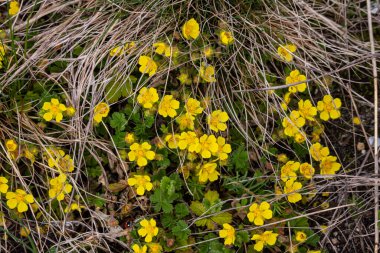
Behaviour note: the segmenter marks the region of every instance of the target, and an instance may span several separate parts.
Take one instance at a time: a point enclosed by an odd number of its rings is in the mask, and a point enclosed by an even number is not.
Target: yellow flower
[[[148,88],[147,87],[143,87],[139,92],[139,94],[137,98],[138,103],[142,105],[144,109],[145,108],[148,109],[153,107],[153,104],[157,102],[159,99],[159,97],[156,89],[152,87]]]
[[[123,55],[124,51],[124,47],[122,46],[117,46],[113,48],[112,48],[109,54],[112,57],[116,56],[120,56]]]
[[[254,246],[254,248],[255,250],[260,252],[263,250],[264,246],[268,245],[272,246],[276,243],[278,235],[277,233],[273,233],[273,231],[265,231],[264,233],[260,234],[254,234],[251,239],[251,240],[255,240],[256,242]]]
[[[163,42],[156,42],[158,43],[154,43],[153,46],[154,47],[156,48],[155,51],[157,54],[162,55],[168,57],[170,57],[171,53],[171,47],[167,44]]]
[[[66,213],[72,212],[75,211],[81,212],[83,207],[84,208],[86,207],[77,203],[72,203],[72,204],[66,207],[64,211]]]
[[[277,52],[281,59],[286,61],[287,62],[291,62],[293,59],[293,54],[297,49],[297,47],[293,44],[288,44],[286,45],[280,45],[278,48]]]
[[[73,117],[76,111],[74,107],[70,106],[66,108],[65,114],[69,117]]]
[[[277,155],[277,160],[280,162],[285,163],[289,160],[286,154],[282,153]]]
[[[199,182],[204,183],[205,183],[208,181],[212,182],[217,180],[220,173],[216,170],[217,166],[217,164],[215,163],[207,163],[202,165],[201,164],[198,174],[199,178]]]
[[[223,229],[219,231],[219,235],[220,237],[225,239],[224,244],[225,245],[230,245],[234,244],[235,240],[235,229],[230,225],[226,223],[223,224]]]
[[[300,166],[300,173],[307,179],[311,179],[313,176],[315,172],[315,169],[308,163],[302,163]]]
[[[168,116],[172,118],[176,116],[177,114],[176,109],[178,109],[180,104],[179,101],[173,98],[173,95],[165,95],[159,105],[158,113],[164,117],[166,117]]]
[[[283,110],[287,110],[288,108],[288,104],[290,103],[291,99],[291,97],[290,97],[292,93],[291,92],[287,92],[287,94],[286,92],[283,98],[283,102],[281,104],[281,108],[282,106]]]
[[[11,139],[10,139],[6,141],[5,145],[8,152],[12,152],[17,150],[16,149],[18,148],[18,145],[15,140]]]
[[[157,235],[159,230],[156,226],[156,222],[154,219],[150,219],[149,221],[146,219],[142,220],[139,224],[143,227],[138,230],[138,234],[142,237],[145,237],[145,242],[149,243],[150,242],[151,242],[153,237]]]
[[[50,180],[50,188],[48,194],[49,194],[49,198],[54,199],[55,197],[58,201],[62,201],[63,200],[65,195],[70,193],[72,190],[72,185],[67,182],[67,178],[65,174],[60,174],[59,176]]]
[[[341,101],[338,97],[334,99],[331,95],[325,95],[322,101],[318,101],[317,106],[318,111],[320,111],[320,118],[325,121],[327,121],[331,118],[332,119],[336,119],[340,117],[341,115],[339,109],[341,106]]]
[[[255,203],[254,203],[250,206],[248,215],[247,216],[250,222],[252,222],[256,225],[258,226],[262,226],[264,224],[264,220],[267,219],[267,220],[272,218],[273,212],[272,214],[272,210],[270,210],[270,204],[267,202],[265,201],[259,204]]]
[[[181,73],[177,78],[180,82],[182,84],[188,85],[192,84],[192,80],[190,76],[188,75],[190,74],[185,73]]]
[[[300,166],[300,163],[298,162],[292,161],[288,161],[286,164],[281,167],[281,179],[284,183],[285,182],[290,179],[294,180],[297,179],[297,175],[296,173],[298,170]]]
[[[307,253],[321,253],[321,250],[308,250]]]
[[[23,237],[28,237],[30,234],[30,230],[26,227],[21,227],[20,230],[20,236]]]
[[[306,241],[307,240],[307,236],[304,232],[300,231],[297,231],[296,234],[296,238],[295,236],[296,241],[302,243]]]
[[[312,105],[311,101],[307,99],[305,101],[301,99],[298,103],[299,112],[302,117],[311,121],[315,121],[314,116],[318,115],[317,114],[317,108]]]
[[[133,252],[136,253],[146,253],[147,251],[147,247],[148,246],[144,245],[140,247],[139,245],[135,244],[133,244],[132,247]]]
[[[282,125],[284,127],[284,131],[285,135],[292,137],[300,131],[299,128],[300,128],[305,125],[305,119],[301,116],[299,112],[295,110],[294,110],[290,112],[290,117],[283,118]]]
[[[96,123],[100,123],[101,122],[103,118],[107,117],[110,110],[109,104],[102,102],[98,104],[97,104],[94,109],[94,114],[93,119]]]
[[[188,113],[185,113],[176,118],[176,122],[177,122],[181,131],[185,130],[186,129],[193,130],[194,128],[194,123],[195,117]]]
[[[296,191],[300,190],[302,188],[302,184],[293,180],[289,180],[285,182],[284,193],[287,194],[287,198],[290,203],[295,203],[301,200],[302,198],[301,194]]]
[[[133,42],[129,42],[125,43],[123,50],[126,52],[129,52],[133,50],[134,48],[135,50],[136,44],[136,43],[132,41]]]
[[[203,108],[201,106],[200,101],[197,101],[199,100],[192,98],[190,98],[186,101],[185,106],[186,112],[193,116],[195,116],[202,113],[203,112]]]
[[[8,12],[10,16],[14,16],[15,15],[19,12],[20,8],[20,6],[18,2],[16,1],[11,1],[9,4],[9,8]]]
[[[143,55],[139,57],[139,59],[138,64],[141,65],[139,69],[140,72],[144,74],[147,73],[151,76],[155,74],[157,71],[158,67],[155,61],[151,58],[147,56]]]
[[[228,154],[232,152],[231,146],[230,144],[226,144],[226,139],[220,136],[217,138],[218,150],[218,151],[214,153],[213,154],[213,155],[218,157],[221,161],[228,159]]]
[[[352,120],[353,124],[356,125],[360,125],[361,123],[361,121],[359,117],[353,117]]]
[[[49,121],[50,121],[55,118],[56,122],[60,122],[63,118],[63,112],[67,111],[66,110],[66,106],[65,105],[60,103],[58,99],[53,98],[50,102],[44,102],[44,103],[42,108],[44,112],[43,116],[44,120]]]
[[[0,192],[4,194],[7,193],[8,189],[8,187],[9,187],[7,183],[8,183],[8,180],[4,177],[0,177]]]
[[[209,83],[214,82],[216,81],[215,74],[215,68],[211,65],[206,66],[205,62],[204,64],[203,62],[199,70],[199,75],[204,81]]]
[[[300,70],[295,70],[291,71],[290,75],[286,77],[286,84],[292,84],[300,82],[307,80],[305,75],[301,75],[299,71]],[[299,92],[303,92],[306,90],[307,84],[305,83],[299,83],[301,84],[294,85],[290,87],[289,88],[289,92],[294,93]]]
[[[34,202],[34,199],[32,195],[31,194],[27,194],[24,190],[20,189],[16,189],[16,191],[14,192],[8,192],[6,193],[7,205],[10,209],[13,209],[17,207],[17,211],[20,213],[26,212],[28,209],[27,203],[28,204],[30,204]]]
[[[216,137],[213,135],[207,136],[209,135],[204,134],[203,136],[199,138],[199,146],[200,146],[198,154],[199,152],[203,158],[210,158],[212,153],[214,153],[218,151],[218,145],[216,141]]]
[[[221,31],[219,36],[220,38],[220,42],[225,45],[230,45],[234,42],[234,38],[231,32],[227,31]]]
[[[182,33],[185,39],[189,40],[191,39],[195,39],[199,36],[200,32],[200,28],[198,22],[193,18],[187,21],[186,21],[182,28]]]
[[[53,147],[49,147],[51,148],[47,148],[47,151],[48,152],[44,153],[44,158],[48,160],[48,164],[50,168],[58,167],[58,160],[62,157],[64,157],[65,153],[63,150]]]
[[[151,146],[148,142],[144,142],[141,144],[137,143],[133,143],[130,147],[130,151],[131,150],[128,154],[128,157],[130,161],[137,161],[137,165],[141,167],[146,166],[148,162],[148,160],[153,160],[155,156],[155,152],[151,151]]]
[[[158,243],[150,243],[149,242],[148,247],[150,251],[150,253],[161,253],[163,249],[161,245]]]
[[[214,53],[214,49],[210,46],[208,46],[203,49],[204,56],[208,59],[212,57]]]
[[[187,148],[189,152],[195,152],[199,153],[200,151],[199,139],[196,134],[195,132],[189,131],[187,132],[182,132],[179,138],[178,139],[178,147],[182,150],[183,150]]]
[[[178,146],[180,135],[176,134],[170,134],[165,137],[165,141],[166,141],[169,148],[172,149],[176,149]]]
[[[225,131],[227,128],[226,122],[229,120],[229,117],[227,113],[223,111],[219,110],[215,110],[217,111],[213,111],[207,118],[208,123],[211,130],[216,132],[221,131]]]
[[[341,165],[341,164],[336,162],[337,158],[338,157],[332,156],[328,156],[324,158],[323,158],[320,163],[320,171],[321,175],[334,175],[340,169]]]
[[[306,134],[302,131],[301,130],[299,131],[294,135],[294,139],[297,143],[301,143],[305,142],[306,138]]]
[[[55,165],[60,172],[65,173],[74,171],[74,164],[73,159],[69,156],[71,155],[64,155],[66,156],[62,157],[61,156],[57,158]]]
[[[326,157],[330,154],[329,148],[328,147],[324,147],[318,142],[310,146],[309,152],[314,160],[316,161],[320,161]]]
[[[134,176],[127,179],[128,183],[130,186],[134,186],[138,195],[144,195],[145,191],[151,191],[153,187],[153,185],[149,176],[145,175],[134,175]]]
[[[131,145],[131,144],[135,142],[136,138],[135,140],[135,135],[132,133],[126,133],[125,138],[124,138],[127,144]]]

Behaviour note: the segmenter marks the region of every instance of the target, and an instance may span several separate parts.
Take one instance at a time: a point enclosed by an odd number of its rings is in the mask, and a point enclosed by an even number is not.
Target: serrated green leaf
[[[172,232],[175,236],[177,239],[182,240],[187,239],[191,232],[186,222],[182,220],[179,220],[176,225],[172,228]]]
[[[178,219],[180,219],[186,217],[189,213],[189,207],[184,203],[179,203],[175,205],[175,214]]]
[[[231,223],[232,219],[232,214],[231,214],[227,212],[223,212],[211,217],[210,219],[216,223],[220,225],[223,225],[225,223]]]
[[[127,121],[124,114],[119,112],[114,112],[110,121],[110,123],[111,127],[115,129],[117,132],[121,131],[125,130],[125,129],[127,122]]]
[[[204,196],[205,199],[208,200],[211,205],[215,204],[219,199],[219,195],[217,191],[211,191],[209,190]]]
[[[190,207],[191,210],[195,215],[200,216],[205,213],[206,209],[203,204],[198,201],[192,201]]]
[[[113,78],[110,82],[106,87],[105,92],[105,96],[108,102],[110,103],[114,103],[118,101],[121,97],[126,97],[130,95],[132,91],[133,83],[135,83],[137,79],[133,76],[131,76],[122,81],[117,80],[117,77]]]

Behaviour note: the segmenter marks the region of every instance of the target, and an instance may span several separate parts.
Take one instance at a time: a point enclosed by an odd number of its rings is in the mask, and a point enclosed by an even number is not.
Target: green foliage
[[[116,130],[118,132],[125,130],[125,126],[126,128],[127,121],[124,114],[119,112],[114,112],[110,121],[110,126]]]
[[[189,207],[184,203],[179,203],[175,205],[175,215],[177,219],[181,219],[185,217],[189,214]]]
[[[182,185],[182,183],[178,175],[177,174],[173,174],[169,177],[166,176],[162,178],[160,185],[160,187],[155,190],[153,194],[150,198],[154,207],[154,211],[158,212],[162,210],[165,213],[171,213],[173,209],[173,202],[180,197],[180,194],[175,192],[180,190]]]
[[[187,224],[184,220],[181,220],[176,223],[176,224],[172,229],[172,233],[174,234],[176,238],[180,240],[184,240],[187,239],[191,232]]]
[[[242,174],[245,174],[248,170],[249,166],[248,153],[246,149],[242,146],[240,146],[232,153],[231,157],[230,166],[229,165],[230,169],[231,170],[235,169],[236,170]]]
[[[202,253],[230,253],[234,252],[233,250],[228,248],[224,246],[224,244],[217,240],[217,237],[213,234],[209,233],[211,234],[207,234],[204,238],[204,241],[208,241],[199,245],[199,252]],[[210,239],[214,239],[215,240],[210,240]]]
[[[232,220],[232,215],[228,212],[221,212],[222,206],[220,203],[219,194],[215,191],[208,191],[205,195],[203,202],[196,201],[192,201],[190,207],[191,211],[196,215],[200,217],[207,216],[210,217],[198,219],[195,223],[198,226],[205,226],[209,229],[215,229],[216,224],[222,225],[225,223],[230,223]]]
[[[105,96],[107,100],[109,103],[113,103],[117,102],[120,98],[129,96],[132,92],[132,88],[134,83],[136,83],[137,79],[136,77],[131,75],[132,76],[130,76],[126,78],[122,78],[118,76],[115,76],[109,83],[106,87],[105,92]],[[119,80],[122,79],[122,81]]]

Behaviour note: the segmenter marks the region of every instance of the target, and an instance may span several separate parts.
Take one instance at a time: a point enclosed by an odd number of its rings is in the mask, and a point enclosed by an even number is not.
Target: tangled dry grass
[[[380,14],[374,2],[337,0],[333,1],[300,0],[246,1],[171,1],[167,0],[131,1],[116,0],[102,1],[88,0],[58,1],[38,0],[22,2],[21,12],[2,26],[10,33],[27,40],[13,42],[17,64],[12,65],[0,78],[0,96],[10,103],[0,105],[0,139],[14,138],[43,147],[52,145],[68,147],[78,169],[71,180],[75,191],[84,202],[92,194],[88,189],[88,179],[78,172],[87,166],[83,155],[86,150],[96,159],[99,155],[97,149],[107,153],[112,161],[122,161],[111,140],[99,140],[95,136],[91,121],[87,122],[83,120],[104,97],[105,88],[113,79],[116,73],[119,80],[127,79],[137,62],[136,56],[127,55],[115,60],[106,57],[117,41],[141,41],[139,52],[143,52],[163,34],[176,34],[185,19],[196,16],[203,20],[202,29],[209,30],[216,26],[215,20],[222,22],[233,32],[236,41],[227,59],[221,56],[217,64],[218,82],[208,86],[206,93],[194,86],[191,91],[199,97],[211,97],[212,106],[223,108],[229,113],[233,126],[246,140],[246,148],[252,156],[270,158],[268,149],[276,130],[274,113],[285,114],[280,105],[282,98],[270,91],[286,88],[270,82],[262,76],[272,75],[285,80],[285,75],[275,62],[267,62],[268,55],[276,57],[278,44],[293,43],[301,50],[296,60],[296,67],[307,75],[309,81],[320,85],[314,96],[320,97],[325,94],[338,94],[342,98],[344,110],[343,123],[339,125],[332,123],[324,137],[337,154],[344,167],[332,181],[325,178],[316,184],[317,194],[331,192],[326,202],[331,203],[329,208],[322,211],[309,202],[301,216],[307,216],[314,221],[314,227],[328,223],[328,232],[321,235],[321,246],[331,252],[374,252],[378,242],[377,214],[378,184],[376,152],[368,140],[377,130],[375,113],[378,109],[373,91],[377,84],[373,82],[374,74],[379,71],[375,64],[380,52],[379,37]],[[57,252],[92,252],[97,251],[114,252],[115,248],[128,249],[128,244],[116,239],[125,232],[117,229],[110,214],[97,210],[90,211],[92,216],[74,221],[66,221],[66,217],[58,217],[43,207],[51,202],[47,201],[39,206],[45,221],[50,225],[47,235],[35,229],[39,225],[35,217],[28,217],[23,221],[31,230],[32,249],[23,242],[24,251],[44,252],[53,244]],[[24,108],[12,107],[12,94],[7,93],[15,87],[22,89],[36,83],[45,84],[55,84],[77,110],[77,115],[67,123],[62,123],[63,132],[46,134],[26,114]],[[31,176],[22,176],[17,166],[7,154],[1,143],[0,168],[5,164],[11,164],[11,175],[17,177],[26,190],[33,184],[44,184],[44,178],[31,167]],[[169,71],[173,68],[170,64],[151,79],[153,86],[167,84]],[[47,71],[48,65],[63,61],[67,63],[64,71],[52,74]],[[21,246],[2,238],[0,242],[1,251],[10,252]],[[364,122],[359,129],[351,124],[351,118],[360,115]],[[102,167],[103,174],[99,180],[107,187],[106,170]],[[357,152],[358,142],[364,143],[366,153]],[[372,28],[370,32],[367,7],[370,3]],[[41,106],[37,100],[29,110],[37,112]],[[120,173],[128,172],[128,166],[121,162]],[[18,221],[12,220],[7,229],[17,226]],[[264,114],[259,107],[264,103],[267,109]],[[119,199],[106,199],[111,203],[118,204]],[[74,54],[77,47],[84,48],[78,55]],[[26,42],[33,45],[25,52]],[[273,162],[269,167],[273,169],[279,166]],[[37,167],[44,168],[45,164],[37,163]],[[235,111],[240,106],[244,107],[243,111]],[[331,82],[335,83],[335,88],[331,90]],[[292,147],[282,146],[291,152]],[[129,96],[136,97],[137,90]],[[265,169],[268,164],[259,164]],[[278,178],[274,169],[273,177]],[[245,184],[237,180],[235,184]],[[21,240],[12,238],[17,243]]]

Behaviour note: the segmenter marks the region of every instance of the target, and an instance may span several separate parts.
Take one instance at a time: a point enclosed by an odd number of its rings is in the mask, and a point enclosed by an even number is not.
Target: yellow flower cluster
[[[155,152],[151,150],[151,146],[148,142],[144,142],[141,144],[137,143],[133,143],[130,147],[130,152],[128,153],[128,157],[131,162],[136,161],[138,166],[142,167],[147,165],[148,164],[148,160],[153,160],[155,156]]]
[[[286,83],[287,85],[294,84],[296,85],[293,85],[288,88],[291,93],[303,92],[306,90],[307,86],[308,85],[304,82],[302,82],[307,80],[307,79],[305,75],[300,74],[299,69],[298,71],[297,69],[290,72],[289,76],[286,77]],[[298,83],[300,84],[295,84]]]
[[[0,43],[0,69],[4,68],[3,67],[3,62],[5,57],[6,51],[6,49],[3,43]]]
[[[13,16],[17,14],[20,10],[20,6],[18,2],[19,1],[10,1],[9,3],[9,7],[8,14],[11,16]]]
[[[145,242],[149,243],[150,242],[152,241],[153,237],[157,235],[159,230],[160,229],[156,226],[156,222],[154,219],[146,220],[148,219],[143,219],[140,223],[141,227],[138,231],[138,233],[141,237],[145,237]]]
[[[111,49],[110,53],[109,53],[111,57],[120,56],[124,55],[123,54],[131,52],[136,46],[136,43],[134,42],[128,42],[123,46],[117,46]]]
[[[278,235],[277,233],[273,233],[273,231],[266,231],[260,234],[254,234],[251,239],[251,240],[255,240],[256,242],[254,246],[254,249],[257,251],[261,252],[266,245],[272,246],[276,243]]]
[[[315,161],[320,162],[319,166],[320,168],[320,174],[323,175],[334,175],[340,169],[341,165],[340,163],[336,162],[338,157],[334,156],[329,156],[330,152],[328,148],[329,147],[324,147],[319,143],[313,143],[315,144],[311,145],[309,151],[312,157]]]
[[[17,206],[17,211],[20,213],[26,212],[28,209],[28,204],[30,204],[34,203],[34,199],[33,195],[26,193],[24,190],[20,189],[16,189],[16,191],[14,192],[8,192],[6,193],[7,205],[10,209],[15,209]]]
[[[135,175],[132,177],[128,178],[128,180],[127,181],[130,186],[134,186],[138,195],[144,195],[145,191],[151,191],[153,187],[153,185],[149,176],[145,175]]]
[[[49,121],[55,119],[56,122],[61,122],[61,121],[63,118],[63,114],[67,109],[65,105],[60,103],[58,99],[54,98],[49,102],[44,102],[42,109],[43,111],[43,116],[44,120]]]
[[[293,44],[288,44],[284,45],[280,45],[278,48],[277,53],[280,57],[281,59],[286,61],[287,62],[291,62],[293,59],[293,54],[297,49],[297,47]]]
[[[227,223],[225,223],[221,226],[223,226],[223,229],[219,231],[219,235],[220,237],[225,239],[224,244],[227,245],[233,245],[235,241],[236,237],[235,233],[235,229],[229,224]]]
[[[67,182],[67,176],[64,174],[60,174],[59,176],[51,179],[49,183],[50,183],[50,188],[48,193],[50,198],[52,199],[56,199],[55,198],[59,201],[61,201],[64,199],[65,195],[69,194],[72,190],[72,186],[71,184]]]
[[[255,225],[259,226],[261,226],[264,224],[264,220],[268,220],[272,218],[273,213],[271,209],[270,210],[270,205],[268,202],[264,201],[260,204],[254,203],[249,207],[249,211],[247,215],[248,218],[251,223],[252,221]]]
[[[339,110],[341,106],[341,101],[338,97],[334,99],[331,95],[325,95],[322,101],[318,101],[317,108],[319,112],[320,110],[320,118],[325,121],[327,121],[331,118],[332,119],[336,119],[340,117],[341,115],[340,110]]]
[[[103,119],[103,118],[107,117],[110,110],[109,104],[102,102],[98,104],[97,104],[94,109],[94,114],[93,119],[95,122],[96,123],[100,123]]]

